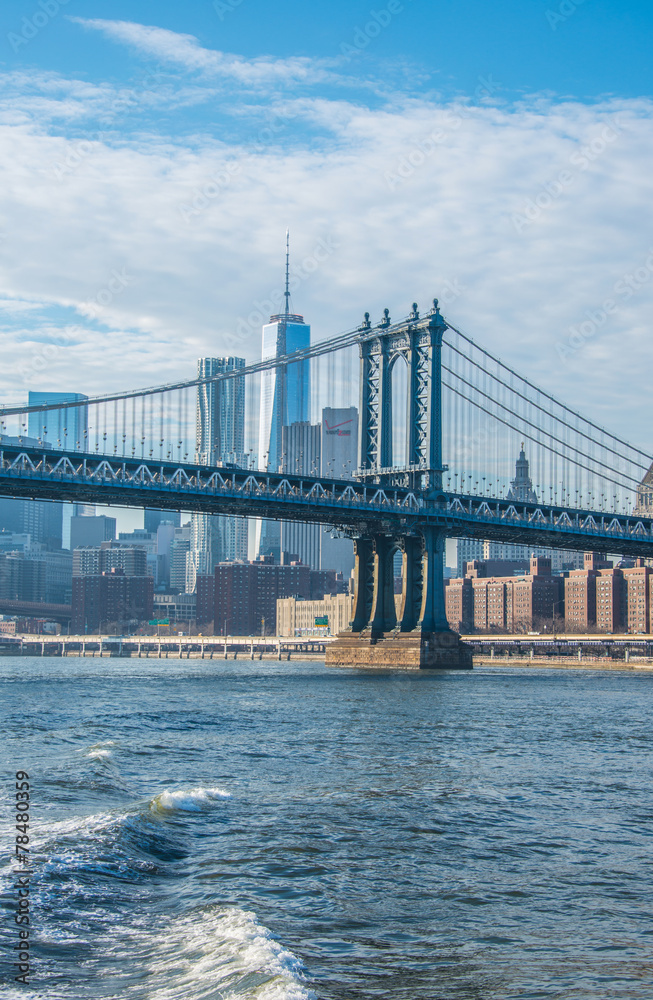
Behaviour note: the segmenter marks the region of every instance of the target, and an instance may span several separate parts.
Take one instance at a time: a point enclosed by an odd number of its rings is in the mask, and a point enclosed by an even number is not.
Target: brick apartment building
[[[625,618],[627,617],[627,599],[625,591],[626,586],[621,568],[612,568],[608,569],[600,569],[595,579],[596,595],[596,625],[599,630],[610,633],[623,631]]]
[[[334,571],[315,571],[305,564],[294,562],[289,565],[280,565],[271,561],[270,557],[263,557],[253,562],[235,562],[221,563],[215,566],[212,622],[216,634],[244,635],[275,634],[277,627],[277,602],[278,598],[297,597],[307,600],[322,599],[325,594],[335,594],[343,589]],[[199,617],[208,614],[211,585],[203,581],[197,595],[197,620],[199,625],[204,620]]]
[[[446,613],[448,623],[455,630],[459,632],[466,632],[470,630],[474,621],[474,595],[471,578],[466,576],[462,578],[456,578],[447,580],[445,585]]]
[[[607,632],[650,633],[652,620],[650,610],[653,597],[653,574],[650,568],[644,565],[644,559],[638,559],[633,567],[614,567],[599,553],[585,553],[585,569],[572,571],[565,582],[565,616],[567,625],[580,632],[597,630]]]
[[[154,582],[152,577],[147,574],[147,555],[144,547],[128,546],[108,539],[97,546],[82,546],[73,551],[72,606],[71,629],[79,634],[90,633],[110,628],[123,629],[130,623],[152,619]]]
[[[196,621],[198,625],[206,625],[214,621],[215,611],[215,574],[197,574],[196,579]]]
[[[139,622],[151,619],[153,612],[153,578],[149,576],[127,576],[118,569],[98,574],[73,577],[72,612],[71,628],[76,634],[93,633],[109,628],[123,629],[130,622]]]
[[[129,545],[111,540],[102,542],[99,546],[82,546],[73,550],[73,576],[95,575],[115,570],[121,572],[130,577],[147,575],[147,553],[145,547]]]
[[[447,619],[451,627],[458,631],[463,631],[473,628],[480,631],[530,631],[536,623],[551,620],[562,613],[562,578],[551,575],[551,560],[544,557],[532,557],[529,566],[530,572],[517,575],[489,576],[487,564],[477,561],[467,563],[466,577],[446,581],[445,599]],[[497,568],[497,562],[491,568]]]
[[[567,624],[581,631],[585,631],[596,624],[596,579],[600,569],[606,569],[611,568],[611,564],[606,561],[601,553],[585,553],[584,568],[571,571],[565,582],[565,619]]]
[[[650,610],[653,597],[653,574],[650,568],[645,566],[643,560],[637,560],[636,566],[622,570],[625,585],[626,611],[623,620],[626,630],[630,633],[649,633],[651,629],[651,617]]]

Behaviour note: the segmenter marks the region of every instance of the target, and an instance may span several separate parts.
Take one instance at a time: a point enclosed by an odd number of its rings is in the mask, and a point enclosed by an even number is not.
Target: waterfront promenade
[[[264,658],[288,659],[292,656],[304,659],[324,659],[325,644],[331,640],[327,637],[227,636],[130,636],[98,635],[44,635],[20,634],[13,636],[0,636],[0,655],[50,656],[131,657],[142,658],[257,659]]]
[[[47,635],[19,634],[0,636],[0,655],[17,656],[189,659],[253,660],[266,659],[286,660],[295,659],[324,661],[326,647],[336,637],[326,636],[211,636],[189,635],[157,636],[77,635]],[[462,635],[462,640],[473,648],[474,666],[487,665],[538,666],[601,669],[653,668],[653,635],[599,634],[519,635]]]

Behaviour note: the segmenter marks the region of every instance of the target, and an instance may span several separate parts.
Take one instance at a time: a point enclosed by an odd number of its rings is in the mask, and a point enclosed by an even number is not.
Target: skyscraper
[[[351,479],[357,466],[358,412],[357,407],[329,408],[323,408],[321,424],[313,425],[308,422],[297,422],[283,427],[282,440],[283,457],[280,470],[287,473],[343,479]],[[296,555],[313,569],[333,570],[348,578],[354,565],[353,546],[351,539],[341,536],[331,529],[318,525],[281,521],[280,525],[281,537],[281,553],[285,556]]]
[[[173,511],[158,509],[144,508],[144,530],[149,533],[156,534],[159,526],[162,522],[169,522],[175,527],[179,527],[181,523],[181,513],[177,511]]]
[[[188,555],[190,551],[191,531],[191,525],[189,523],[174,528],[174,535],[170,547],[169,563],[170,569],[170,588],[182,593],[186,590],[186,578]]]
[[[59,408],[42,412],[30,412],[28,419],[28,431],[29,435],[56,449],[83,451],[87,451],[88,429],[88,406],[82,405]],[[89,399],[86,395],[79,393],[28,391],[28,406],[43,404],[57,404],[69,402],[83,402]]]
[[[30,413],[28,417],[28,432],[30,436],[56,449],[79,451],[86,451],[88,446],[88,405],[80,405]],[[52,548],[52,538],[59,539],[58,546],[70,547],[70,526],[72,516],[91,516],[95,514],[95,505],[83,504],[57,504],[57,513],[52,509],[39,511],[35,505],[25,519],[31,523],[35,539],[47,541]],[[84,394],[71,392],[41,391],[28,391],[28,405],[72,403],[84,403],[89,398]],[[24,502],[33,505],[33,500]]]
[[[306,421],[285,425],[282,429],[282,455],[281,470],[291,475],[318,475],[320,466],[320,425],[313,425]],[[320,543],[321,525],[292,521],[281,521],[280,526],[280,549],[285,562],[289,560],[291,556],[298,557],[301,562],[316,570],[320,568]]]
[[[198,388],[196,422],[196,460],[199,464],[213,466],[224,464],[244,465],[245,405],[245,377],[235,376],[202,384]],[[193,514],[191,518],[191,535],[187,566],[186,591],[194,593],[197,574],[211,574],[217,562],[247,558],[247,519],[232,516]],[[198,360],[198,378],[205,378],[237,371],[245,366],[245,359],[227,356],[227,358],[203,358]]]
[[[358,465],[357,455],[358,437],[358,409],[354,407],[333,408],[327,407],[322,410],[321,430],[320,471],[322,476],[340,479],[352,479]],[[354,567],[353,543],[351,539],[341,536],[329,529],[321,528],[320,569],[325,570],[334,570],[342,574],[346,581]]]
[[[261,470],[277,472],[286,464],[282,444],[283,427],[296,423],[310,421],[310,360],[303,360],[291,364],[271,368],[262,372],[259,429],[258,464]],[[262,359],[265,360],[308,348],[310,344],[310,326],[304,323],[304,316],[290,312],[289,267],[289,236],[286,232],[286,259],[285,308],[283,313],[272,315],[269,323],[262,327]],[[280,527],[278,522],[257,520],[255,550],[260,554],[272,554],[278,559],[280,555]]]

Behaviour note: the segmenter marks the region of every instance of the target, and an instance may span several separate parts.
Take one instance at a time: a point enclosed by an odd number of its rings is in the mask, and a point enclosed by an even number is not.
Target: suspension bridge
[[[440,668],[472,666],[470,649],[448,627],[444,607],[443,555],[446,537],[467,537],[562,549],[611,551],[628,556],[653,557],[653,522],[649,516],[650,495],[641,485],[652,461],[649,455],[596,425],[519,374],[446,320],[435,303],[422,317],[415,303],[408,317],[393,323],[387,310],[375,326],[367,313],[361,325],[339,336],[296,351],[222,373],[159,386],[63,402],[0,407],[0,495],[15,497],[188,511],[324,524],[351,537],[355,551],[355,604],[351,631],[329,645],[327,660],[333,664]],[[299,364],[311,366],[313,407],[357,405],[359,413],[358,465],[344,479],[296,470],[274,468],[252,449],[211,464],[196,453],[196,400],[199,389],[222,379],[240,379],[256,393],[261,374],[275,367],[282,374]],[[528,450],[533,483],[526,491],[510,488],[514,459],[520,446]],[[394,598],[394,559],[399,551],[402,563],[402,601],[397,615]],[[50,433],[52,410],[58,415],[56,436]],[[84,422],[70,416],[83,406]]]

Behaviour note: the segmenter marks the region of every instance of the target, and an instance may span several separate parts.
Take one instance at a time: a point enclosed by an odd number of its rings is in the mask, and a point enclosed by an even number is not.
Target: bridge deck
[[[190,464],[57,451],[0,444],[0,495],[29,498],[192,511],[321,523],[354,533],[414,533],[427,524],[442,529],[451,537],[470,537],[554,548],[607,550],[627,555],[653,557],[653,520],[639,516],[541,503],[515,503],[501,498],[441,492],[436,500],[428,499],[422,491],[402,487],[320,477],[273,474]]]

